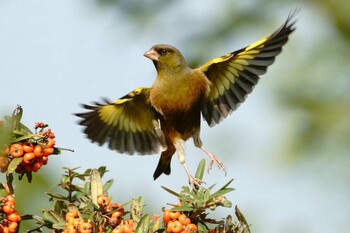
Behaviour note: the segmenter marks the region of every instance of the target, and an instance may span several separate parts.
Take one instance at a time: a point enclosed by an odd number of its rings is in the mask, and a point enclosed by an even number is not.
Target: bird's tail
[[[176,150],[168,148],[168,149],[162,152],[156,169],[153,175],[154,180],[156,180],[160,175],[164,173],[164,174],[169,175],[171,172],[171,159]]]

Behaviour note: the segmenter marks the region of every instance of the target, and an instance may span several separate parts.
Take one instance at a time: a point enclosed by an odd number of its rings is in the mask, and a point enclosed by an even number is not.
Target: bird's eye
[[[161,49],[160,52],[161,55],[166,55],[168,52],[168,50],[166,49]]]

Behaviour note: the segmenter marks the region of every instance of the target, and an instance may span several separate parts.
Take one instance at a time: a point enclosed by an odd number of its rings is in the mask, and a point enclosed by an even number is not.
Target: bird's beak
[[[158,61],[159,59],[159,55],[154,49],[150,49],[149,51],[144,54],[144,56],[154,61]]]

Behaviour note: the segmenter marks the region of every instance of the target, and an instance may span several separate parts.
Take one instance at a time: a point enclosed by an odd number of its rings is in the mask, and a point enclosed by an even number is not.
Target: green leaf
[[[149,232],[150,224],[150,218],[148,214],[147,214],[143,216],[140,221],[137,225],[136,230],[135,228],[135,233],[147,233]]]
[[[170,210],[175,211],[194,211],[198,209],[196,208],[195,208],[188,206],[176,206],[178,207],[174,207]]]
[[[235,179],[232,179],[217,191],[215,192],[211,195],[212,197],[217,196],[223,195],[236,189],[232,188],[227,188],[233,181]],[[226,191],[223,191],[224,190]]]
[[[54,211],[52,210],[44,210],[43,213],[44,218],[50,222],[54,224],[57,223],[61,222],[65,222],[65,220],[58,214]]]
[[[203,159],[200,161],[195,174],[195,178],[200,179],[198,180],[203,180],[204,173],[205,169],[205,159]]]
[[[67,197],[63,195],[56,193],[47,192],[46,194],[51,197],[55,198],[56,199],[63,200],[67,200]]]
[[[144,203],[144,199],[141,195],[138,199],[132,199],[131,203],[130,212],[131,217],[137,224],[141,219],[141,213]]]
[[[12,131],[19,128],[19,125],[22,117],[23,111],[22,107],[19,105],[18,104],[16,108],[13,112],[11,120],[11,131]]]
[[[198,232],[201,233],[208,233],[209,231],[208,227],[204,224],[200,222],[198,222]]]
[[[180,197],[180,194],[164,186],[161,186],[163,189],[171,194],[172,194],[177,197]]]
[[[103,190],[101,178],[100,174],[97,169],[93,169],[91,175],[91,191],[90,189],[91,198],[93,202],[97,207],[98,205],[97,200],[98,196],[103,194]]]
[[[0,199],[2,199],[6,197],[7,197],[8,194],[5,188],[1,182],[0,184]]]
[[[235,214],[239,222],[241,222],[245,224],[248,228],[248,229],[250,233],[249,227],[247,226],[249,226],[244,216],[239,209],[237,205],[235,207]]]
[[[229,192],[234,191],[232,190],[236,190],[233,188],[225,188],[227,189],[219,190],[217,191],[210,196],[211,198],[219,196],[222,196]]]
[[[20,130],[22,131],[14,130],[14,134],[20,135],[24,135],[23,136],[14,138],[11,142],[12,143],[19,142],[21,141],[30,139],[36,137],[37,139],[42,138],[43,138],[43,136],[36,134],[28,134],[28,132],[24,131]]]
[[[107,166],[102,166],[98,168],[98,170],[100,174],[100,175],[102,178],[107,171],[108,171],[106,167]]]
[[[64,230],[66,227],[67,223],[64,221],[60,221],[62,222],[55,223],[51,226],[55,229],[60,229]]]
[[[107,181],[103,186],[103,192],[107,192],[112,185],[113,185],[114,181],[115,180],[111,179]]]
[[[12,160],[9,165],[7,171],[7,173],[13,173],[19,164],[23,161],[23,157],[18,157],[20,158],[16,158],[12,159]]]

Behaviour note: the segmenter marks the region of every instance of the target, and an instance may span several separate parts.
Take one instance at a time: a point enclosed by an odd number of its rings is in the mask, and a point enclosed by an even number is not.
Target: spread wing
[[[295,22],[293,19],[294,14],[290,14],[285,23],[274,33],[244,48],[220,57],[213,59],[199,68],[212,83],[211,89],[204,101],[202,109],[202,115],[209,125],[213,126],[223,120],[243,102],[258,82],[259,76],[267,72],[267,67],[273,63],[276,57],[282,50],[282,46],[288,41],[288,37],[295,29],[293,26]]]
[[[163,133],[160,128],[158,120],[157,113],[150,103],[149,98],[150,88],[138,88],[114,102],[105,101],[104,103],[95,103],[95,105],[83,105],[83,107],[89,111],[82,113],[74,114],[83,119],[78,123],[85,127],[84,132],[93,142],[97,142],[100,146],[108,142],[109,149],[124,153],[133,154],[136,152],[140,154],[152,154],[157,153],[165,149],[165,142]]]

